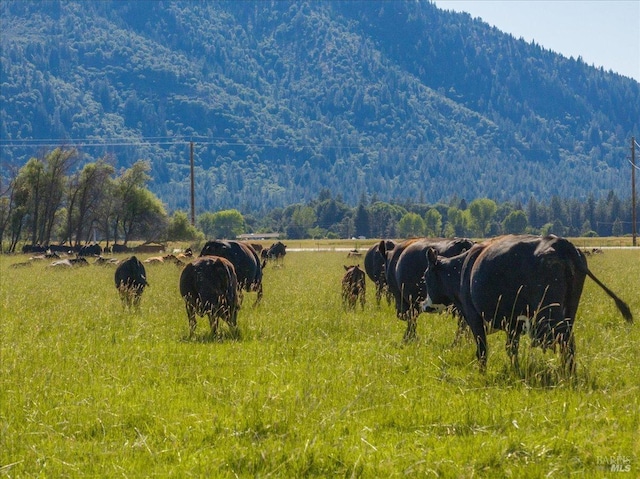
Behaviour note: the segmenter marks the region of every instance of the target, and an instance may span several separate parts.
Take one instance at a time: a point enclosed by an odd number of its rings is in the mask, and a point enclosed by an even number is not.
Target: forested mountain
[[[499,201],[547,200],[552,196],[579,199],[604,197],[611,191],[624,198],[630,196],[629,151],[631,136],[640,134],[640,84],[634,80],[562,56],[506,34],[466,15],[439,9],[428,1],[234,1],[220,2],[108,1],[92,2],[4,0],[0,5],[2,24],[0,136],[4,179],[11,175],[9,165],[20,166],[58,146],[77,147],[90,162],[109,154],[123,168],[141,159],[151,160],[153,181],[150,186],[171,211],[189,206],[189,142],[193,141],[198,211],[236,208],[244,212],[260,212],[317,198],[320,191],[329,191],[353,206],[362,200],[438,202],[454,196],[470,200],[484,196]]]

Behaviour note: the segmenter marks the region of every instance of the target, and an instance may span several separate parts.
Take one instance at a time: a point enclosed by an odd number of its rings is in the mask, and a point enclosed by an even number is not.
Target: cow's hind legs
[[[211,331],[211,335],[214,336],[217,334],[218,326],[218,315],[213,312],[209,312],[208,314]]]
[[[519,338],[520,334],[516,329],[512,329],[507,331],[507,341],[505,346],[506,352],[510,360],[511,365],[515,371],[519,373],[520,371],[518,356],[519,342]]]
[[[407,327],[403,339],[404,342],[409,342],[417,340],[417,314],[413,314],[412,311],[407,317],[406,322],[407,320]]]
[[[456,314],[458,325],[458,327],[451,347],[455,347],[459,345],[466,330],[468,326],[463,316]]]
[[[380,285],[376,284],[376,291],[375,296],[376,300],[376,304],[379,308],[381,301],[382,295],[383,293],[382,288]]]
[[[570,376],[574,375],[576,371],[575,358],[575,342],[573,334],[569,333],[569,338],[567,341],[566,337],[562,337],[559,342],[561,359],[563,371],[566,376]]]
[[[484,328],[483,320],[480,316],[476,316],[467,321],[472,333],[477,346],[476,355],[479,365],[480,373],[486,373],[487,355],[487,345],[486,332]]]
[[[195,331],[197,324],[195,312],[195,308],[190,304],[186,302],[186,309],[189,325],[189,337],[192,337],[195,332]]]

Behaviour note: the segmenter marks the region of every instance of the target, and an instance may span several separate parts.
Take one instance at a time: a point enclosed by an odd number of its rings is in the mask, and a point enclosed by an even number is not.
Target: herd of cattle
[[[507,334],[506,349],[514,368],[518,368],[518,348],[521,335],[526,332],[531,338],[532,345],[560,350],[563,368],[570,374],[575,370],[573,325],[587,275],[612,298],[626,321],[633,322],[632,314],[627,304],[601,282],[588,268],[585,253],[563,238],[554,236],[506,235],[478,243],[465,239],[416,238],[398,242],[383,240],[369,247],[364,259],[364,272],[359,265],[346,266],[342,281],[342,297],[345,308],[354,310],[359,301],[364,310],[366,289],[365,273],[374,284],[377,305],[385,296],[388,303],[395,302],[396,316],[407,323],[404,340],[415,339],[418,314],[448,308],[458,319],[457,342],[466,329],[470,330],[476,344],[476,355],[482,371],[487,367],[487,335],[499,329]],[[213,240],[207,242],[194,260],[190,249],[179,256],[169,255],[146,259],[145,263],[172,262],[182,267],[179,286],[186,308],[191,335],[196,329],[196,315],[208,317],[212,333],[217,331],[219,318],[224,320],[234,332],[237,326],[237,316],[243,297],[243,291],[257,293],[256,304],[263,298],[262,271],[268,259],[281,260],[286,253],[286,246],[280,241],[265,249],[239,241]],[[117,265],[115,283],[125,308],[137,307],[147,282],[144,263],[133,256]],[[87,263],[86,258],[80,257],[58,261]]]
[[[476,354],[481,370],[486,369],[487,353],[487,335],[497,330],[505,331],[507,336],[506,349],[514,368],[518,368],[518,349],[520,336],[526,332],[531,337],[532,345],[546,349],[559,347],[563,368],[571,375],[575,370],[575,344],[573,326],[585,280],[587,275],[610,296],[627,322],[633,322],[633,316],[627,304],[608,288],[589,270],[584,253],[567,240],[556,236],[506,235],[478,243],[465,239],[441,239],[423,238],[406,240],[397,244],[387,240],[371,246],[365,257],[365,271],[376,286],[376,299],[379,303],[382,295],[395,299],[395,307],[398,318],[407,322],[404,340],[411,340],[416,335],[416,321],[420,312],[430,312],[447,307],[459,318],[456,342],[464,328],[470,329],[476,344]]]

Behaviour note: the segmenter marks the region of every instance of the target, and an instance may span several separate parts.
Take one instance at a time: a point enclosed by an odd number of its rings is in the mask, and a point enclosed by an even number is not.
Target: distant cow
[[[130,248],[124,245],[120,244],[113,244],[111,250],[112,248],[112,253],[116,254],[117,253],[129,252],[130,250]]]
[[[399,319],[407,322],[407,328],[404,335],[404,340],[412,340],[416,337],[417,318],[421,311],[421,304],[426,295],[423,277],[427,264],[425,252],[430,247],[434,248],[441,256],[450,257],[469,249],[473,244],[471,240],[458,238],[451,239],[433,238],[415,238],[396,244],[392,250],[388,250],[385,242],[381,241],[378,248],[380,253],[385,259],[385,275],[389,290],[395,298],[396,314]]]
[[[34,245],[30,244],[27,244],[22,247],[22,253],[29,254],[40,253],[44,253],[47,251],[47,247],[38,244]]]
[[[342,279],[342,295],[343,305],[348,309],[354,309],[358,300],[359,300],[362,308],[364,310],[366,299],[366,291],[365,272],[360,269],[359,265],[349,266],[344,265],[345,273]]]
[[[379,307],[383,293],[386,297],[387,303],[391,304],[392,296],[387,286],[385,271],[385,259],[379,252],[379,243],[376,243],[368,249],[365,255],[364,264],[365,272],[374,284],[376,288],[376,302]],[[385,250],[392,250],[395,245],[394,241],[389,240],[385,240]]]
[[[80,256],[100,256],[102,253],[102,249],[99,244],[93,244],[89,245],[85,245],[81,247],[80,248],[78,252],[79,257]]]
[[[137,308],[140,302],[141,296],[145,288],[148,284],[144,265],[136,256],[132,256],[119,264],[115,272],[115,284],[121,298],[123,306],[129,308],[133,307]]]
[[[286,245],[279,241],[272,244],[267,250],[266,256],[269,259],[275,260],[276,262],[284,259],[284,257],[286,254]]]
[[[239,290],[243,289],[248,292],[257,292],[256,305],[260,302],[263,296],[262,277],[262,270],[265,264],[260,262],[260,258],[253,248],[247,244],[238,241],[230,240],[212,240],[207,242],[201,251],[200,256],[219,256],[227,259],[233,264],[237,278]],[[240,302],[242,302],[242,296],[240,296]]]
[[[423,307],[429,308],[436,304],[453,303],[460,309],[474,336],[477,347],[477,356],[482,370],[486,368],[487,352],[486,334],[499,329],[507,333],[506,349],[513,365],[517,368],[519,339],[522,332],[528,332],[532,339],[532,343],[545,349],[559,347],[565,371],[572,373],[575,369],[575,342],[572,330],[586,275],[594,280],[615,302],[627,322],[634,320],[627,305],[593,275],[582,252],[566,239],[553,236],[506,235],[475,245],[469,251],[452,258],[442,258],[433,248],[427,251],[428,266],[425,273],[427,296]]]
[[[225,258],[214,256],[201,256],[185,266],[180,276],[180,293],[184,299],[190,328],[190,336],[194,333],[197,325],[196,316],[208,316],[212,334],[216,334],[218,326],[218,319],[222,318],[231,327],[235,329],[237,325],[237,315],[239,307],[238,286],[237,278],[233,264]]]

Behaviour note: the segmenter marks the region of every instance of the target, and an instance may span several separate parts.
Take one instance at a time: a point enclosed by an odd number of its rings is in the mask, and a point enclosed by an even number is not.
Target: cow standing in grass
[[[544,349],[559,347],[565,371],[571,374],[575,369],[575,345],[573,327],[585,279],[587,275],[612,298],[625,319],[630,323],[633,319],[629,307],[589,271],[584,254],[568,240],[554,236],[507,235],[474,245],[470,250],[451,258],[444,258],[432,247],[425,252],[428,264],[424,275],[427,293],[423,308],[428,310],[436,305],[454,304],[464,317],[475,338],[481,370],[485,370],[487,358],[487,334],[496,330],[504,330],[507,335],[506,350],[514,367],[518,369],[518,347],[521,334],[528,331],[534,346],[540,346]]]
[[[279,241],[272,244],[267,250],[266,257],[271,260],[275,260],[276,263],[283,262],[286,254],[286,245]]]
[[[216,335],[218,327],[218,319],[222,318],[236,333],[238,311],[240,307],[239,299],[238,282],[234,266],[230,261],[225,258],[216,256],[200,256],[192,262],[186,265],[182,271],[180,279],[180,293],[184,299],[189,323],[190,335],[194,333],[197,325],[196,316],[208,316],[212,335]]]
[[[204,246],[201,251],[200,256],[216,256],[225,258],[231,262],[234,267],[239,289],[239,300],[242,304],[242,290],[249,292],[256,292],[257,294],[254,305],[258,305],[263,296],[262,275],[262,271],[266,263],[266,261],[261,264],[259,256],[250,245],[234,240],[210,240]]]
[[[140,303],[142,293],[148,284],[144,265],[136,256],[132,256],[119,264],[115,272],[115,284],[120,296],[123,306],[129,308],[133,307],[138,308]]]
[[[383,293],[387,300],[387,304],[391,304],[393,297],[387,285],[385,273],[385,257],[379,253],[379,244],[377,243],[370,247],[365,255],[364,264],[365,271],[367,275],[375,285],[376,289],[376,302],[379,307]],[[391,251],[395,246],[395,242],[386,239],[385,244],[385,250]]]
[[[428,248],[433,248],[440,256],[451,257],[469,249],[474,243],[468,239],[460,238],[413,238],[397,244],[390,250],[384,240],[379,243],[378,249],[385,261],[385,272],[386,280],[389,290],[395,298],[396,314],[399,319],[408,322],[404,337],[405,342],[416,339],[417,319],[421,311],[421,304],[426,296],[425,284],[423,277],[427,264],[426,252]],[[464,321],[459,321],[457,337],[461,336],[461,331],[465,326]]]
[[[342,297],[345,308],[353,310],[355,307],[358,300],[359,300],[362,308],[364,310],[366,299],[366,291],[365,272],[360,269],[359,265],[349,266],[344,265],[346,271],[342,279]]]

